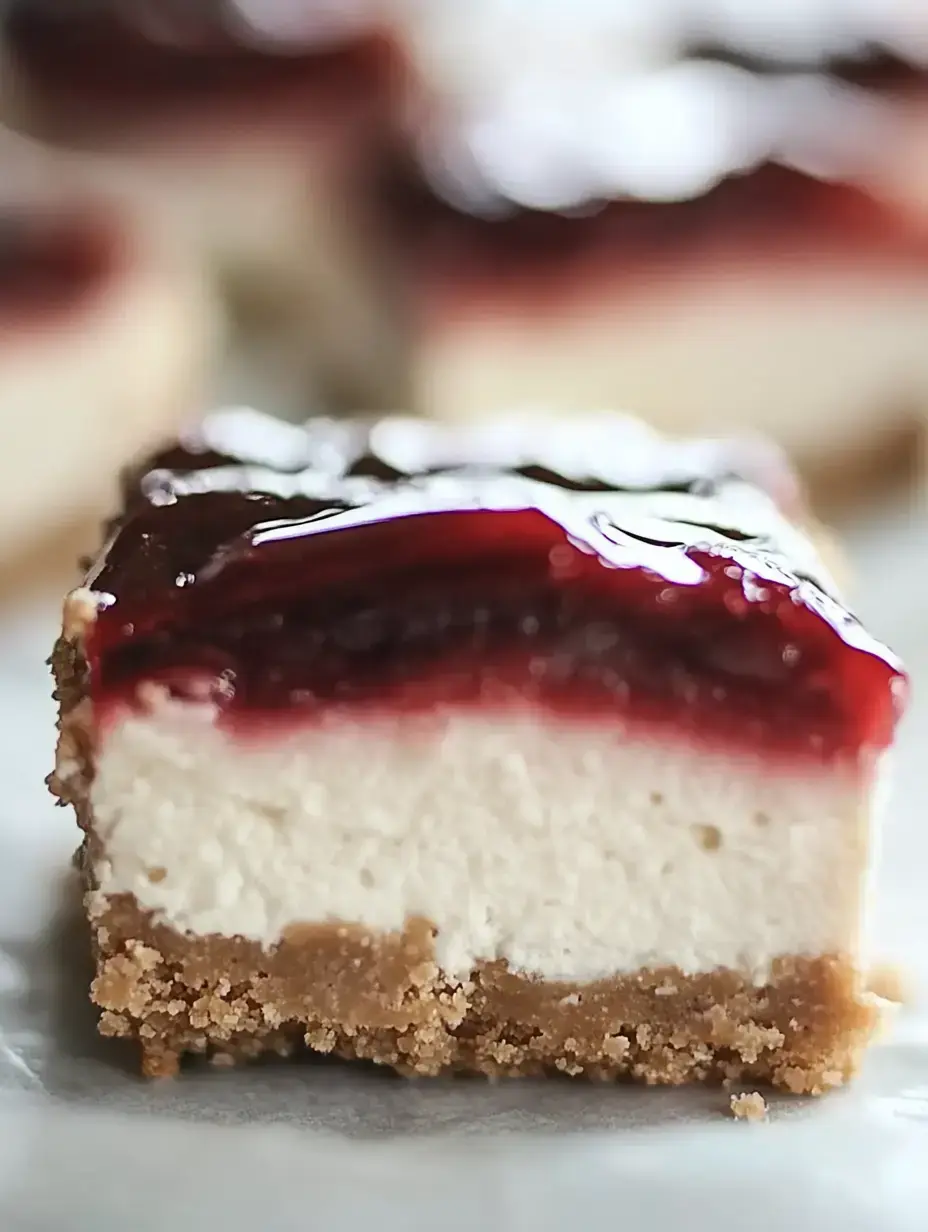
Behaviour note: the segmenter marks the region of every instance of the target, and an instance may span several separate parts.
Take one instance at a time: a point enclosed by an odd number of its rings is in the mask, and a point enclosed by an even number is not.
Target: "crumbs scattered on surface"
[[[731,1115],[736,1119],[755,1122],[767,1119],[768,1107],[765,1098],[757,1091],[748,1093],[737,1094],[730,1097],[730,1107]]]

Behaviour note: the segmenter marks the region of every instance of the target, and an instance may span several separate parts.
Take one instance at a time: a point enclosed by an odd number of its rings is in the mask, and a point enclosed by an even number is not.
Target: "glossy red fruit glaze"
[[[89,643],[94,699],[102,708],[132,698],[139,682],[159,681],[180,697],[212,697],[227,724],[310,721],[338,710],[426,711],[435,706],[539,704],[567,714],[666,729],[709,744],[742,747],[777,758],[844,759],[888,745],[896,718],[899,671],[849,615],[810,581],[782,574],[758,546],[732,530],[726,546],[705,550],[602,523],[587,536],[561,497],[532,508],[475,508],[417,513],[413,499],[401,515],[375,509],[285,508],[266,497],[213,493],[138,511],[92,584],[110,597]],[[164,576],[179,563],[177,543],[195,567]]]
[[[751,270],[782,274],[784,264],[813,262],[816,269],[843,268],[848,259],[881,270],[928,262],[928,238],[910,220],[853,185],[819,180],[788,167],[766,164],[746,174],[734,175],[691,199],[671,202],[617,200],[597,203],[581,211],[563,212],[518,208],[493,217],[471,213],[437,197],[421,179],[396,176],[384,190],[385,211],[401,247],[427,288],[434,280],[437,300],[464,298],[492,287],[503,302],[521,297],[534,312],[546,305],[545,293],[558,292],[549,307],[556,312],[565,292],[565,280],[579,298],[588,299],[602,286],[617,284],[636,294],[645,283],[676,282],[684,269],[730,270],[732,279]]]
[[[678,59],[611,75],[592,61],[579,89],[560,63],[513,65],[444,91],[440,82],[431,105],[411,108],[408,138],[381,174],[383,214],[412,270],[410,277],[427,326],[433,313],[563,312],[575,300],[589,309],[604,294],[613,305],[625,290],[640,314],[650,311],[649,292],[700,281],[700,270],[724,287],[757,278],[845,271],[904,274],[928,260],[925,228],[900,206],[892,189],[883,201],[887,162],[906,103],[899,92],[925,88],[928,75],[873,53],[852,64],[815,57],[803,64],[740,56],[731,48],[685,48]]]

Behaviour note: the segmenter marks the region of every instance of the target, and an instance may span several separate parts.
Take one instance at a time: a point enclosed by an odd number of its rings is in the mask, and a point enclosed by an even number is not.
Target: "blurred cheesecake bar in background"
[[[104,155],[224,273],[270,346],[271,389],[221,387],[235,401],[247,391],[274,406],[278,387],[298,391],[295,403],[352,411],[404,407],[431,416],[467,420],[513,406],[544,404],[567,413],[626,405],[668,432],[770,434],[790,452],[818,494],[847,493],[905,457],[928,406],[928,124],[928,23],[899,0],[839,6],[811,2],[795,13],[772,4],[559,5],[552,0],[483,0],[457,7],[420,0],[281,0],[210,0],[196,6],[101,0],[78,7],[46,0],[11,0],[5,25],[8,66],[0,87],[15,122],[47,140]]]
[[[757,71],[718,60],[694,58],[623,73],[587,76],[516,71],[494,87],[417,100],[410,109],[414,156],[398,159],[383,190],[405,315],[409,402],[420,412],[466,419],[507,405],[546,404],[573,411],[612,404],[632,406],[661,429],[679,432],[755,429],[773,435],[814,479],[846,475],[849,464],[884,453],[928,403],[928,230],[883,182],[896,134],[895,100],[879,90],[823,73]]]
[[[120,467],[177,429],[205,399],[218,333],[214,301],[195,264],[115,192],[95,185],[87,169],[0,132],[0,422],[4,439],[0,458],[0,562],[41,553],[36,545],[86,518],[110,512]]]
[[[319,2],[296,5],[285,31],[269,26],[266,7],[216,3],[193,6],[101,3],[67,7],[48,0],[13,0],[6,22],[7,63],[6,106],[18,125],[43,140],[110,156],[131,176],[141,192],[193,237],[225,278],[236,305],[283,330],[282,321],[292,320],[300,334],[294,349],[323,386],[349,402],[375,402],[392,353],[384,354],[381,320],[370,297],[367,275],[355,269],[353,237],[345,232],[345,200],[357,200],[355,177],[389,119],[398,58],[369,4],[330,6]]]

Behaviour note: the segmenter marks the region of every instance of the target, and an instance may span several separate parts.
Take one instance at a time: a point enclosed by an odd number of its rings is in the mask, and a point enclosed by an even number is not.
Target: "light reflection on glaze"
[[[685,61],[679,64],[592,80],[524,75],[456,103],[452,114],[424,124],[420,136],[423,171],[437,194],[465,212],[494,216],[516,207],[567,212],[598,201],[625,199],[660,202],[686,201],[702,195],[724,180],[772,162],[819,178],[855,181],[872,171],[894,129],[893,105],[853,86],[815,74],[766,76],[724,63]]]
[[[336,703],[406,706],[483,696],[488,675],[508,691],[559,706],[621,709],[638,720],[677,722],[681,705],[692,725],[734,739],[763,728],[781,749],[816,733],[815,747],[830,755],[890,739],[899,664],[846,612],[811,544],[788,523],[770,497],[735,474],[737,451],[723,444],[673,444],[620,415],[576,423],[569,477],[552,472],[541,419],[485,426],[462,437],[459,430],[407,419],[367,425],[312,421],[302,433],[232,411],[197,435],[159,458],[131,486],[128,516],[87,581],[103,600],[91,648],[99,698],[123,695],[138,679],[161,679],[184,696],[190,681],[222,680],[217,702],[224,714],[314,712]],[[371,449],[378,439],[393,443],[393,459],[422,469],[402,472]],[[276,451],[290,463],[286,472],[252,464]],[[614,631],[609,646],[591,634],[607,626]],[[584,464],[577,439],[595,445]],[[340,466],[334,466],[333,441],[341,437]]]

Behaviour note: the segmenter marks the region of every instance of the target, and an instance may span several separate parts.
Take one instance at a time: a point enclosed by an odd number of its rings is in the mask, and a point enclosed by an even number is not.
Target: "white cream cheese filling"
[[[870,843],[869,793],[852,771],[809,764],[789,772],[757,758],[711,755],[683,745],[626,737],[620,724],[559,719],[541,712],[448,711],[419,718],[343,719],[259,741],[234,737],[217,727],[210,707],[166,702],[146,712],[125,712],[102,733],[91,800],[102,848],[97,909],[114,894],[130,893],[159,919],[189,934],[239,935],[272,947],[292,925],[324,921],[354,922],[373,930],[398,930],[409,917],[426,917],[437,927],[437,959],[448,974],[463,978],[478,961],[505,958],[513,969],[550,979],[582,981],[671,964],[687,974],[732,967],[761,984],[778,956],[844,953],[857,958]]]

